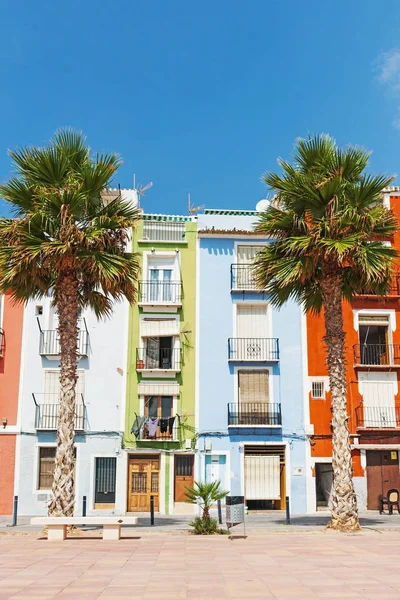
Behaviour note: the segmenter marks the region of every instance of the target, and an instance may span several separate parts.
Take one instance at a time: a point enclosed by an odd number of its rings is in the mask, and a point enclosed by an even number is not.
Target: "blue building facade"
[[[307,512],[307,492],[312,476],[309,460],[309,426],[306,361],[305,319],[301,307],[291,301],[279,310],[272,307],[266,293],[257,292],[249,265],[255,253],[269,241],[252,231],[258,213],[251,211],[228,211],[206,210],[204,215],[198,215],[198,257],[197,261],[198,295],[197,389],[199,445],[198,477],[204,481],[220,480],[223,487],[233,495],[244,495],[249,510],[285,509],[285,497],[290,496],[291,512],[299,514]]]

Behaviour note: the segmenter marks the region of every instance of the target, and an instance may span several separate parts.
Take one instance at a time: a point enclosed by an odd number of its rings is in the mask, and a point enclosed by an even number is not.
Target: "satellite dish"
[[[259,212],[263,212],[268,209],[268,208],[270,205],[270,200],[266,199],[263,199],[259,201],[256,206],[256,211]]]

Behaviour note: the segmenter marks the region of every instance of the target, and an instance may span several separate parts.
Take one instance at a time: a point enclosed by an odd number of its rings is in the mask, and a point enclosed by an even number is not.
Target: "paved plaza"
[[[283,530],[279,532],[250,533],[246,539],[236,537],[232,541],[226,536],[202,537],[193,536],[184,531],[152,533],[134,528],[124,528],[121,542],[107,542],[84,533],[81,537],[74,537],[64,542],[48,542],[36,532],[0,534],[0,599],[87,600],[122,600],[126,598],[148,600],[211,599],[250,600],[273,598],[281,600],[323,598],[400,600],[400,531],[386,531],[368,530],[352,535],[338,534],[324,530],[314,531]]]

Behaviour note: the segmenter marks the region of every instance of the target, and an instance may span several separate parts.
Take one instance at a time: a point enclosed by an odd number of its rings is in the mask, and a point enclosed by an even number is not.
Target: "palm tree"
[[[210,519],[210,509],[212,505],[219,500],[223,499],[228,493],[228,491],[224,491],[220,489],[221,481],[215,481],[210,483],[196,482],[194,484],[196,488],[186,487],[186,496],[191,503],[199,503],[203,510],[202,520],[205,521]]]
[[[74,509],[74,423],[77,370],[78,315],[81,308],[91,308],[99,319],[107,317],[112,313],[113,302],[125,298],[130,302],[135,302],[138,272],[138,261],[136,255],[126,252],[130,230],[138,216],[138,209],[118,195],[107,204],[104,200],[104,191],[121,163],[115,154],[97,155],[94,159],[81,133],[66,129],[58,132],[46,148],[31,147],[9,152],[17,174],[0,187],[0,195],[12,205],[14,219],[0,218],[0,292],[10,294],[17,301],[26,301],[50,295],[59,315],[60,371],[60,399],[55,466],[49,512],[53,516],[72,516]]]
[[[255,262],[255,275],[258,286],[269,291],[272,304],[279,307],[291,298],[302,304],[305,310],[318,313],[323,309],[325,329],[325,342],[332,403],[332,462],[334,478],[330,527],[344,531],[359,530],[357,503],[352,477],[352,468],[346,399],[345,346],[342,306],[343,300],[351,301],[355,295],[365,289],[381,294],[385,294],[392,272],[396,251],[382,242],[394,234],[396,224],[393,214],[382,205],[381,192],[393,180],[382,176],[372,176],[365,173],[370,154],[358,147],[338,148],[335,141],[327,135],[319,135],[305,140],[298,140],[294,156],[294,165],[279,159],[282,174],[267,173],[263,180],[275,193],[274,199],[257,223],[256,230],[271,235],[271,242],[257,256]]]

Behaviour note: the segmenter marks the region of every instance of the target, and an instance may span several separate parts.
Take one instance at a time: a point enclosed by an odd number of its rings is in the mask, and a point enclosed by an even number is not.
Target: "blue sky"
[[[187,193],[191,192],[192,204],[216,208],[252,208],[266,194],[260,178],[264,171],[276,169],[276,157],[289,158],[296,138],[315,132],[329,132],[342,144],[355,143],[373,150],[370,170],[393,174],[399,172],[400,120],[400,2],[388,0],[379,5],[375,0],[247,0],[203,0],[199,3],[180,0],[118,0],[113,3],[85,0],[54,1],[6,0],[2,6],[2,27],[0,39],[1,122],[0,137],[0,181],[9,178],[11,167],[6,149],[23,145],[44,144],[61,125],[82,129],[94,150],[119,152],[125,161],[114,184],[131,188],[135,172],[140,183],[154,182],[141,204],[148,211],[187,214]],[[0,213],[6,212],[3,202]]]

